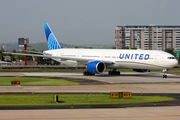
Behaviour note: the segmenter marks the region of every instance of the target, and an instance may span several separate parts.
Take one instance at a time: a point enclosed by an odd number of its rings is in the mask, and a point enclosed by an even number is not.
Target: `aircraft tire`
[[[109,73],[108,71],[109,75],[120,75],[120,72],[118,71],[109,71]]]
[[[95,74],[96,73],[91,73],[87,71],[84,71],[83,74],[85,76],[92,76],[90,75],[94,76]]]
[[[84,70],[83,75],[86,76],[86,71],[85,72]]]
[[[162,78],[167,78],[167,75],[163,75]]]
[[[110,74],[108,75],[112,75],[112,71],[107,72]]]

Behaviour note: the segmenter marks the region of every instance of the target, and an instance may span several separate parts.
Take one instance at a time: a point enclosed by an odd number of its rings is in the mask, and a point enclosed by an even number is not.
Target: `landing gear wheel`
[[[110,76],[111,75],[120,75],[120,71],[116,71],[116,69],[112,69],[114,70],[108,72]]]
[[[84,76],[88,74],[87,73],[85,70],[83,73]]]
[[[163,70],[164,74],[162,77],[163,78],[167,78],[167,77],[166,73],[167,69],[165,69]]]
[[[110,74],[108,75],[112,75],[112,71],[107,72]]]
[[[83,74],[85,76],[91,76],[89,75],[94,76],[95,74],[96,73],[91,73],[88,71],[84,71]]]
[[[167,78],[167,75],[163,75],[162,78]]]
[[[167,75],[165,75],[165,78],[167,78]]]

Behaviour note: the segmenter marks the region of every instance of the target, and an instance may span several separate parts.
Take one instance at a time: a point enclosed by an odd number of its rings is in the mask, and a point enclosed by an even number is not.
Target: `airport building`
[[[127,46],[130,48],[135,48],[145,50],[163,50],[163,51],[167,48],[174,48],[175,51],[180,50],[180,25],[124,25],[120,26],[117,26],[115,29],[115,43],[116,49],[122,49],[122,48]]]

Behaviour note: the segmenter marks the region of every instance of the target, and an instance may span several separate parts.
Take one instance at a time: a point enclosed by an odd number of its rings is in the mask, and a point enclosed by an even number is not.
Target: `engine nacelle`
[[[86,67],[89,72],[98,74],[104,72],[104,71],[106,68],[105,64],[103,62],[97,61],[92,61],[93,62],[89,62],[87,65],[87,67]]]
[[[151,70],[145,69],[133,69],[133,71],[140,72],[149,72]]]

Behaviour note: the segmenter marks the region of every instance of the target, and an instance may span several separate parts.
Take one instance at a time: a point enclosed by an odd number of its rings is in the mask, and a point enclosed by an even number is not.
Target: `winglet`
[[[61,47],[54,35],[48,24],[49,23],[44,23],[43,26],[44,24],[44,28],[46,37],[49,50],[60,49],[61,49]]]

